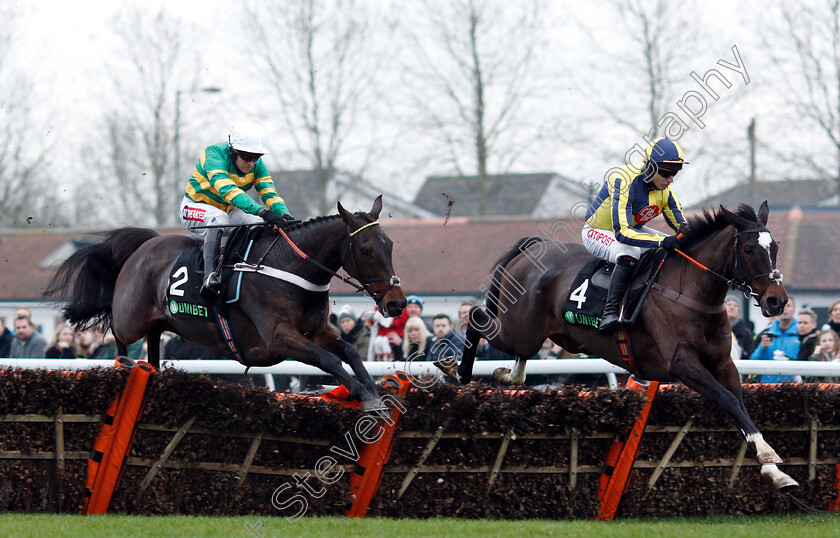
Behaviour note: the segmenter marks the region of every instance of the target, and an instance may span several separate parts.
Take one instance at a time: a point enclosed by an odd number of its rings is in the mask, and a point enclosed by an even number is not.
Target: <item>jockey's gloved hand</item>
[[[287,226],[295,225],[301,223],[301,220],[294,217],[291,214],[287,213],[283,215],[282,214],[282,218],[285,222]]]
[[[687,223],[683,223],[679,228],[677,235],[682,237],[683,238],[689,234],[691,230],[690,226]]]
[[[661,243],[661,247],[668,250],[672,250],[678,248],[680,248],[681,244],[681,240],[676,237],[677,236],[666,236]]]
[[[270,225],[275,226],[281,229],[285,228],[288,222],[281,216],[276,214],[271,211],[266,209],[261,212],[259,216],[264,220]]]

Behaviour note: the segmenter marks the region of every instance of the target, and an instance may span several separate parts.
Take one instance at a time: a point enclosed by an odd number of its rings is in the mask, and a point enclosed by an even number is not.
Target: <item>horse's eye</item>
[[[361,247],[360,251],[363,256],[368,257],[371,255],[371,251],[369,248],[365,247]]]
[[[743,249],[746,254],[752,254],[754,250],[752,246],[744,246],[744,248]]]

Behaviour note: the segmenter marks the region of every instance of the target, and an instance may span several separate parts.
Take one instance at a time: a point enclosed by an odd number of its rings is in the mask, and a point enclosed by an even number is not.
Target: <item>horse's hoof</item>
[[[780,479],[774,480],[773,485],[781,492],[791,492],[799,487],[799,483],[791,477],[786,475],[785,477]]]
[[[779,470],[776,464],[769,463],[771,464],[763,464],[761,468],[761,474],[769,477],[773,481],[773,485],[780,491],[785,492],[791,491],[795,489],[799,486],[798,482],[785,473]]]
[[[460,382],[460,377],[458,373],[458,366],[456,361],[452,361],[452,364],[447,364],[442,361],[435,361],[433,364],[445,374],[451,377]]]
[[[497,368],[493,374],[493,378],[500,382],[509,383],[510,376],[511,372],[511,368],[506,368]],[[501,379],[506,376],[507,380]]]
[[[387,411],[389,408],[382,401],[380,397],[368,399],[363,401],[362,410],[366,413],[375,413],[380,414]]]

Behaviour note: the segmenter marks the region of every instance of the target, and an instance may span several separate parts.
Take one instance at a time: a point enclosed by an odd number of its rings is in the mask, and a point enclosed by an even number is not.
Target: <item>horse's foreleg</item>
[[[514,385],[523,385],[526,377],[525,367],[527,359],[517,357],[513,371],[508,368],[499,368],[494,371],[493,377],[503,384]]]
[[[315,343],[339,357],[346,364],[350,365],[356,377],[364,386],[367,391],[376,394],[377,392],[376,385],[364,366],[361,357],[355,347],[338,337],[323,336],[314,338]]]
[[[740,376],[734,364],[730,361],[726,361],[713,375],[723,387],[735,396],[743,413],[749,418],[749,415],[744,404],[743,399],[742,386],[740,380]],[[764,439],[762,435],[749,419],[755,431],[741,430],[747,442],[755,448],[757,461],[762,464],[779,464],[783,461]]]
[[[684,347],[679,346],[671,363],[671,375],[716,404],[729,414],[748,442],[756,449],[758,462],[762,465],[761,473],[772,479],[775,486],[779,489],[785,490],[797,487],[798,483],[775,466],[783,461],[766,442],[748,414],[742,400],[737,370],[731,362],[731,368],[726,364],[717,373],[717,378],[701,363],[697,356]],[[723,383],[732,388],[728,389]]]
[[[345,370],[339,357],[316,344],[305,337],[289,329],[285,334],[281,345],[276,347],[278,353],[272,353],[273,355],[291,359],[316,367],[336,377],[348,390],[352,398],[362,401],[367,409],[374,409],[380,406],[379,396],[371,380],[373,390],[369,390],[366,386],[358,381]],[[362,368],[362,376],[371,379],[366,371]]]

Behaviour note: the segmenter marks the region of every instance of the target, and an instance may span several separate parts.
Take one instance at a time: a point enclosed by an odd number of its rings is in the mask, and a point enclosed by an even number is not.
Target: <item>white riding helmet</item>
[[[232,149],[249,153],[262,154],[268,154],[267,139],[265,131],[260,124],[252,121],[244,121],[236,124],[231,131],[229,137],[229,144]]]

